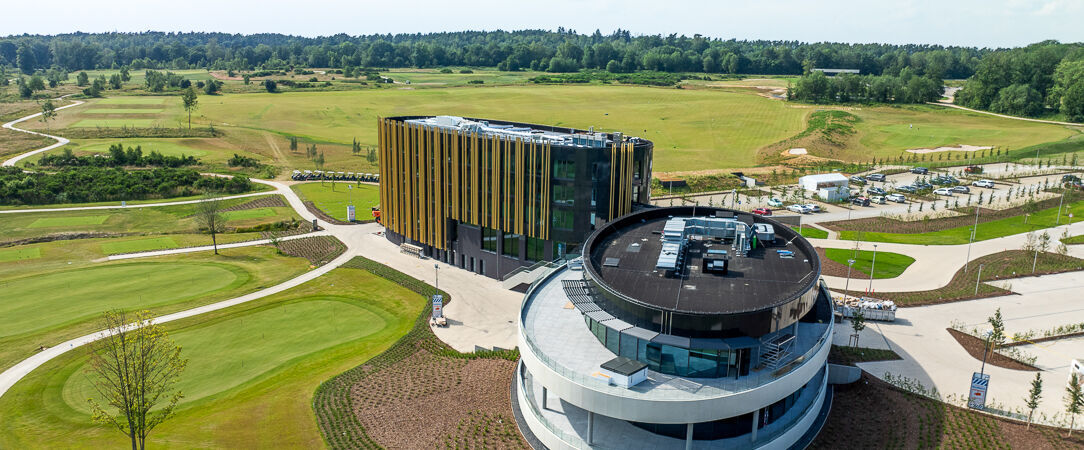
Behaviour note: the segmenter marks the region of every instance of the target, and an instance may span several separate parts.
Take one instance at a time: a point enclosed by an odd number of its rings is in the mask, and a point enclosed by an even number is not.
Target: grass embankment
[[[31,240],[47,240],[52,236],[76,233],[89,233],[98,236],[125,236],[103,243],[104,254],[112,254],[210,244],[210,237],[201,235],[195,219],[197,204],[121,209],[46,212],[31,212],[3,215],[0,221],[0,242],[15,243]],[[227,231],[218,237],[220,244],[260,238],[260,234],[248,230],[260,230],[285,222],[302,224],[301,218],[278,195],[222,200]]]
[[[872,276],[877,279],[893,278],[899,276],[916,260],[906,255],[889,252],[877,252],[875,262],[873,251],[859,250],[856,258],[854,251],[849,249],[829,248],[824,251],[828,258],[844,266],[848,266],[848,260],[853,258],[855,262],[853,266],[856,275],[862,274],[869,276],[872,268],[875,272]]]
[[[131,262],[92,263],[78,254],[71,242],[58,242],[48,248],[42,258],[0,263],[0,291],[4,292],[4,302],[0,302],[0,316],[7,318],[0,325],[0,368],[5,368],[35,353],[38,346],[54,346],[66,340],[92,332],[99,314],[108,309],[148,309],[158,314],[164,314],[236,296],[278,283],[303,273],[309,266],[307,259],[281,256],[267,246],[231,249],[216,257],[209,252],[161,257]]]
[[[322,182],[310,182],[293,185],[292,189],[306,202],[312,202],[314,206],[333,218],[343,221],[347,221],[347,206],[351,204],[355,205],[355,220],[360,221],[373,220],[371,208],[379,205],[379,186],[368,184]]]
[[[1072,236],[1068,238],[1060,240],[1067,245],[1071,245],[1084,244],[1084,235],[1079,235],[1077,236]]]
[[[227,161],[235,154],[267,162],[267,158],[262,155],[247,151],[223,139],[195,137],[191,138],[126,138],[104,139],[76,139],[69,145],[45,152],[49,155],[59,154],[69,149],[77,156],[109,155],[109,147],[116,144],[122,144],[124,148],[130,148],[140,147],[144,155],[148,155],[152,151],[160,153],[164,156],[171,156],[175,157],[190,156],[198,158],[201,165],[213,168],[228,169]],[[34,156],[23,161],[27,163],[37,163],[38,157]]]
[[[157,428],[149,439],[150,445],[191,448],[315,448],[325,446],[310,403],[318,384],[383,352],[411,329],[415,319],[426,303],[416,293],[362,270],[341,268],[303,285],[263,299],[165,325],[190,361],[179,386],[186,394],[174,417]],[[125,446],[124,436],[112,428],[91,423],[86,407],[87,386],[83,372],[87,359],[84,351],[74,351],[49,362],[25,378],[0,399],[0,447],[9,448],[81,446],[93,449]]]
[[[999,288],[985,283],[993,281],[1033,275],[1032,266],[1035,253],[1021,250],[1010,250],[976,258],[970,262],[968,273],[961,267],[946,286],[934,290],[902,292],[875,292],[874,297],[881,299],[891,300],[900,306],[918,306],[1005,295],[1010,295],[1011,291]],[[1084,260],[1054,253],[1039,253],[1034,274],[1038,275],[1083,270]],[[976,294],[976,279],[980,265],[982,265],[981,280]],[[848,293],[854,296],[863,296],[866,292],[853,290]]]
[[[1074,434],[1072,438],[1067,438],[1064,430],[1044,426],[1032,425],[1029,429],[1024,423],[999,418],[948,404],[897,388],[869,374],[863,374],[862,379],[855,383],[835,386],[832,410],[824,427],[809,448],[814,449],[927,448],[1078,448],[1084,445],[1084,434]]]
[[[1026,223],[1024,216],[1009,217],[979,224],[975,237],[975,241],[980,241],[1029,232],[1039,232],[1047,228],[1054,227],[1059,209],[1054,207],[1041,210],[1031,214]],[[861,240],[868,241],[928,245],[951,245],[968,243],[972,227],[965,225],[947,229],[922,233],[913,233],[861,232]],[[1084,214],[1084,201],[1078,201],[1062,207],[1060,224],[1067,224],[1069,220],[1068,214],[1072,212],[1074,219]],[[851,230],[840,231],[839,239],[848,240],[858,240],[859,232]]]

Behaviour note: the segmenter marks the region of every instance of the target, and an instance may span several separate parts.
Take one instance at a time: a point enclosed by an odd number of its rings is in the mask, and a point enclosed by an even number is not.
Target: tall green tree
[[[83,87],[89,85],[89,76],[85,71],[81,71],[77,76],[77,86]]]
[[[1036,378],[1032,380],[1028,395],[1025,399],[1025,404],[1028,408],[1027,427],[1029,429],[1032,422],[1033,415],[1040,403],[1042,392],[1042,382],[1041,373],[1036,373]]]
[[[194,217],[196,222],[201,229],[206,230],[211,236],[215,255],[218,255],[217,246],[217,234],[224,232],[225,228],[226,219],[222,211],[223,207],[222,203],[215,193],[208,191],[204,195],[202,200],[197,203],[196,213]]]
[[[1077,373],[1074,370],[1071,374],[1069,382],[1066,388],[1065,402],[1066,408],[1066,412],[1070,415],[1071,419],[1068,435],[1071,437],[1075,421],[1075,416],[1079,414],[1084,406],[1084,391],[1081,386]]]
[[[191,129],[191,117],[192,111],[198,108],[198,96],[195,90],[191,85],[182,93],[182,100],[183,106],[188,116],[188,128]]]
[[[39,120],[46,124],[48,129],[48,123],[50,120],[54,120],[57,114],[55,105],[51,99],[46,99],[41,105],[42,112]]]
[[[93,421],[116,427],[130,439],[132,450],[145,450],[147,438],[151,431],[173,415],[176,406],[183,394],[174,388],[187,364],[187,360],[181,357],[181,347],[175,344],[150,313],[144,310],[130,315],[121,311],[110,311],[103,314],[101,325],[105,336],[90,345],[90,359],[86,373],[99,397],[87,399],[93,411]]]

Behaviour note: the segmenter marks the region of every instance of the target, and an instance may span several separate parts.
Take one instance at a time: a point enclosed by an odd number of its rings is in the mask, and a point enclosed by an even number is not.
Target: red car
[[[752,210],[752,213],[755,214],[765,216],[771,216],[772,214],[772,210],[767,208],[757,208]]]

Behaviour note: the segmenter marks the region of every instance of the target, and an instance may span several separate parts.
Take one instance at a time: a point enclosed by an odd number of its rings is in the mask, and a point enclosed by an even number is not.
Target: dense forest
[[[978,66],[975,74],[955,96],[955,104],[1007,114],[1027,116],[1039,116],[1049,112],[1057,112],[1065,115],[1068,120],[1077,122],[1084,121],[1084,47],[1080,44],[1063,44],[1052,41],[1047,41],[1025,47],[992,53],[984,57]]]
[[[555,31],[536,30],[352,36],[345,35],[311,38],[274,34],[245,35],[218,33],[77,33],[52,36],[26,35],[0,37],[0,65],[15,67],[27,74],[56,67],[70,71],[127,66],[135,70],[205,68],[228,70],[278,70],[300,67],[350,68],[355,67],[406,67],[485,66],[514,71],[526,69],[555,72],[573,72],[583,69],[597,69],[619,74],[643,70],[670,72],[701,72],[727,74],[801,74],[814,67],[859,69],[864,74],[898,76],[903,69],[935,74],[937,78],[965,78],[971,76],[988,49],[924,45],[857,44],[754,40],[720,40],[701,36],[657,35],[635,36],[622,29],[606,36],[597,30],[590,35],[562,29]]]
[[[201,175],[195,170],[183,168],[161,168],[150,170],[126,170],[118,168],[83,167],[66,169],[55,173],[27,172],[15,167],[0,168],[0,205],[28,205],[62,203],[77,203],[164,198],[196,195],[207,192],[242,193],[252,190],[254,185],[249,179],[239,176],[228,178]]]
[[[898,76],[888,75],[863,75],[845,74],[829,77],[820,72],[813,72],[798,79],[788,90],[788,99],[816,103],[922,103],[939,99],[943,92],[943,81],[931,74],[916,74],[906,67]]]

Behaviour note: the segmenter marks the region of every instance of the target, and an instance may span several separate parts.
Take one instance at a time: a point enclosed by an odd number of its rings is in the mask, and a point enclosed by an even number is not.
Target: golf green
[[[294,358],[316,352],[335,345],[367,336],[385,328],[386,322],[381,316],[353,302],[331,296],[320,296],[301,302],[280,304],[254,312],[232,316],[183,331],[171,336],[183,349],[184,356],[190,360],[178,387],[185,395],[182,403],[189,403],[232,388],[273,369]],[[97,395],[86,377],[76,376],[67,379],[62,394],[66,402],[76,411],[91,412],[86,399]]]
[[[251,276],[242,269],[224,264],[154,263],[131,263],[58,272],[15,279],[0,283],[0,291],[4,292],[5,301],[0,302],[0,316],[5,318],[0,324],[0,338],[47,329],[88,319],[106,310],[148,308],[191,298],[244,283]]]
[[[132,127],[149,127],[156,123],[157,119],[84,119],[74,124],[73,127],[80,128],[89,128],[102,127],[109,128]]]
[[[107,214],[105,215],[84,216],[64,217],[45,217],[37,219],[29,225],[29,228],[38,228],[68,226],[95,225],[99,225],[105,222],[111,216]]]

